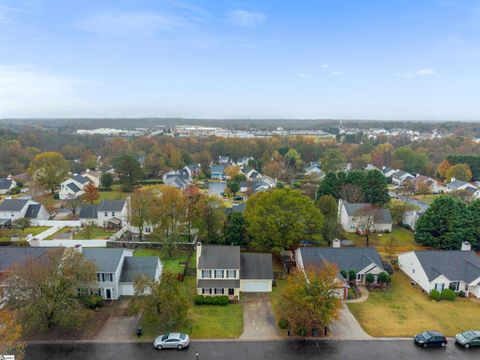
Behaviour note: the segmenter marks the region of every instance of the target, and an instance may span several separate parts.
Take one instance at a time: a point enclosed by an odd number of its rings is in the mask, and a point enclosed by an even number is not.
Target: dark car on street
[[[416,345],[424,347],[445,347],[447,344],[447,340],[445,336],[439,332],[435,331],[426,331],[421,333],[414,336],[414,341]]]
[[[464,332],[456,335],[455,337],[456,343],[466,348],[475,347],[480,347],[480,331],[466,331]]]

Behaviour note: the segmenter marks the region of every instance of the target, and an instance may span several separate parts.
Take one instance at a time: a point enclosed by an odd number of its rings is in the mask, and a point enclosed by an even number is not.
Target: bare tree
[[[432,184],[430,180],[426,179],[419,179],[415,181],[415,183],[416,193],[422,195],[424,197],[432,191]]]
[[[77,210],[82,206],[83,202],[82,198],[80,197],[76,197],[73,195],[71,195],[66,201],[66,203],[65,203],[68,209],[71,210],[72,213],[75,217],[77,214]]]
[[[362,190],[358,185],[352,184],[346,184],[341,187],[340,192],[339,194],[341,198],[351,203],[360,203],[364,201],[364,195]]]
[[[366,204],[366,205],[357,210],[355,214],[357,226],[357,230],[366,237],[366,246],[369,247],[369,235],[373,232],[375,223],[375,219],[378,215],[379,209],[375,207],[370,204]]]

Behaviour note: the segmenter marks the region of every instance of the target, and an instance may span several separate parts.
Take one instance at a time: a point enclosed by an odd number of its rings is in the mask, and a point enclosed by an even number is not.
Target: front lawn
[[[378,233],[370,234],[369,239],[370,246],[374,246],[380,251],[384,250],[389,248],[390,244],[390,240],[393,235],[396,239],[393,245],[395,251],[407,251],[415,248],[418,246],[414,238],[414,234],[412,231],[398,225],[394,225],[391,233]],[[354,242],[355,246],[360,247],[366,246],[366,236],[361,236],[355,233],[345,233],[345,238]]]
[[[137,249],[134,254],[134,256],[157,256],[161,259],[163,266],[163,271],[173,273],[182,273],[185,267],[185,266],[180,264],[183,262],[184,263],[187,261],[189,252],[185,250],[175,250],[172,257],[168,257],[168,255],[165,250],[149,249]],[[191,256],[194,257],[195,253]]]
[[[367,333],[373,336],[381,337],[412,336],[419,332],[427,330],[437,330],[442,332],[447,336],[452,336],[461,331],[478,328],[480,323],[480,304],[469,299],[459,298],[452,302],[448,301],[434,302],[418,287],[412,286],[408,277],[400,271],[393,275],[391,289],[385,292],[379,291],[371,291],[367,301],[360,303],[349,303],[348,307]]]
[[[84,228],[79,232],[74,234],[73,237],[74,240],[97,239],[108,239],[115,233],[110,231],[107,231],[100,227],[95,227],[89,230],[91,234],[88,234],[88,230],[84,229]]]

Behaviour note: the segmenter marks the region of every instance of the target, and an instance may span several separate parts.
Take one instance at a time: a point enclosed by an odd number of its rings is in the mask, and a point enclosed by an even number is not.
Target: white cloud
[[[310,74],[302,73],[298,73],[295,75],[299,78],[307,78],[309,75]]]
[[[0,2],[0,25],[11,24],[15,23],[12,17],[12,13],[15,11],[17,11],[17,9],[10,7],[5,5]]]
[[[435,70],[427,68],[423,68],[416,71],[416,73],[417,76],[426,76],[435,75],[438,73]]]
[[[323,64],[321,64],[320,67],[323,68],[327,68],[331,65],[325,63]]]
[[[136,37],[140,36],[147,37],[152,36],[157,32],[161,31],[170,32],[174,32],[181,29],[192,27],[193,23],[185,17],[165,12],[158,12],[154,13],[146,12],[119,12],[115,13],[101,13],[95,14],[87,18],[81,20],[74,24],[74,27],[84,31],[106,36],[129,36]]]
[[[0,117],[33,116],[37,114],[43,115],[54,114],[58,111],[63,111],[76,109],[80,109],[87,104],[82,99],[81,93],[85,89],[88,82],[77,79],[63,77],[43,70],[31,65],[4,65],[0,64]]]
[[[227,20],[232,24],[236,26],[245,27],[252,27],[262,23],[266,20],[266,16],[261,13],[237,9],[239,10],[234,10],[230,11],[227,15]]]
[[[438,74],[435,70],[428,68],[424,68],[414,71],[408,71],[401,73],[397,73],[396,76],[403,78],[409,79],[417,77],[421,77],[430,76]]]

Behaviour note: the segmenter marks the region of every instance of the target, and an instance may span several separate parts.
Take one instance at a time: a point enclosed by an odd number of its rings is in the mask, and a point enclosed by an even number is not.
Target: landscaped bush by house
[[[103,301],[102,297],[97,295],[85,295],[80,297],[79,296],[79,301],[86,307],[92,309],[98,308]]]
[[[349,279],[350,282],[354,282],[356,281],[357,273],[355,270],[352,269],[348,271],[348,275]]]
[[[369,285],[370,286],[374,283],[375,279],[374,275],[369,273],[370,274],[366,274],[365,279],[365,280]]]
[[[385,284],[389,283],[391,279],[390,280],[390,276],[389,274],[385,272],[381,272],[379,275],[379,280],[380,282]]]
[[[464,291],[460,291],[458,294],[458,296],[462,298],[466,298],[466,293]]]
[[[440,292],[434,289],[432,290],[431,290],[430,294],[430,298],[432,298],[434,300],[439,301],[441,299],[441,295]]]
[[[283,329],[287,329],[288,325],[288,321],[286,320],[287,319],[281,318],[278,323],[279,328]]]
[[[225,306],[229,304],[229,300],[228,296],[224,295],[225,296],[210,296],[196,295],[194,299],[195,304],[198,305],[218,305]]]
[[[348,280],[348,274],[345,270],[341,270],[340,273],[345,280]]]
[[[354,287],[350,287],[348,290],[347,299],[350,300],[359,298],[361,295],[361,293],[358,288]]]
[[[441,294],[441,299],[442,299],[450,301],[454,301],[456,298],[456,293],[451,289],[444,289]]]
[[[307,335],[307,329],[305,327],[301,327],[301,328],[296,329],[295,334],[299,336],[304,337]]]

